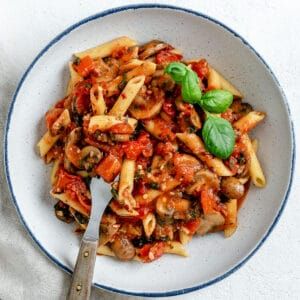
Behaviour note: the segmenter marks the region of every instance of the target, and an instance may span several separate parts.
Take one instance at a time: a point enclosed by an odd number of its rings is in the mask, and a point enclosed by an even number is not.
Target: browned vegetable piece
[[[115,241],[111,244],[111,248],[117,257],[122,260],[130,260],[134,258],[135,254],[135,249],[133,245],[128,238],[127,238],[123,236],[120,236],[115,239]]]
[[[74,218],[70,212],[69,207],[69,206],[65,204],[61,201],[59,201],[54,205],[55,213],[56,217],[60,220],[67,223],[70,223],[74,221]]]
[[[241,198],[244,194],[245,190],[244,186],[237,178],[231,177],[224,177],[221,183],[221,190],[222,192],[227,198],[232,199],[237,199]]]

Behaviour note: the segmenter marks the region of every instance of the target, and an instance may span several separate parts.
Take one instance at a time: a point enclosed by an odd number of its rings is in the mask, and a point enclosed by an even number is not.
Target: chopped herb
[[[241,164],[245,164],[246,162],[246,160],[243,154],[239,154],[241,155],[237,158],[238,163],[241,165]]]
[[[191,133],[195,133],[197,130],[195,127],[191,126],[188,128],[188,132]]]
[[[114,188],[112,188],[111,191],[111,193],[113,197],[113,199],[116,199],[117,201],[118,197],[118,191]]]
[[[81,224],[88,224],[89,219],[80,213],[76,211],[75,213],[75,217],[77,221]]]
[[[139,180],[142,176],[140,169],[139,171],[138,169],[135,173],[134,180]]]
[[[123,73],[122,80],[118,86],[119,90],[123,90],[124,89],[127,82],[127,76],[128,75],[124,74]]]
[[[76,65],[79,65],[80,63],[80,58],[79,57],[75,57],[74,61],[72,62]]]
[[[152,182],[150,184],[149,182],[149,187],[152,189],[159,190],[160,186],[158,183]]]
[[[152,167],[147,167],[147,172],[150,173],[152,169],[150,168]]]

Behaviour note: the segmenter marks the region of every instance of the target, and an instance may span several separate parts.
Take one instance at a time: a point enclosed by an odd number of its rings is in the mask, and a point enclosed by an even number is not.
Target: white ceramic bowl
[[[187,58],[205,57],[244,93],[246,101],[250,102],[255,108],[268,114],[265,122],[252,133],[260,140],[258,155],[265,171],[268,183],[266,189],[258,189],[251,187],[247,200],[239,213],[239,228],[233,237],[226,239],[219,233],[193,239],[188,248],[191,257],[185,258],[168,255],[150,265],[133,262],[124,263],[107,257],[97,257],[94,279],[95,286],[122,293],[146,296],[162,296],[179,294],[202,288],[218,281],[232,273],[251,257],[267,237],[278,220],[288,196],[292,178],[294,162],[294,146],[293,131],[287,103],[280,87],[270,69],[253,48],[240,36],[219,22],[199,13],[178,8],[161,5],[141,5],[119,8],[103,12],[82,21],[70,27],[48,44],[27,69],[18,86],[8,116],[5,141],[5,163],[7,178],[13,201],[24,225],[41,250],[55,263],[67,272],[71,272],[78,252],[79,239],[72,231],[72,227],[57,220],[53,212],[53,201],[49,195],[50,186],[48,172],[35,150],[37,141],[45,130],[42,119],[45,112],[57,100],[63,97],[68,78],[67,65],[72,53],[82,50],[122,35],[127,35],[143,42],[153,39],[164,40],[181,49]]]

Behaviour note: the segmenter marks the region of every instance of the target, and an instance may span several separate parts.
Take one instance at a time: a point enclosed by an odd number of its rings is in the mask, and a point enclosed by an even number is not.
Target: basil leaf
[[[201,104],[200,101],[201,103],[202,92],[199,86],[199,80],[197,74],[193,71],[187,68],[187,71],[183,79],[182,84],[182,96],[184,101],[194,104],[199,103],[197,104]]]
[[[203,109],[211,113],[222,113],[226,111],[228,107],[232,104],[233,99],[233,95],[229,92],[224,90],[215,89],[207,92],[202,96],[202,101],[201,106],[202,104]]]
[[[233,129],[230,123],[226,120],[222,118],[212,116],[208,116],[208,117],[204,124],[202,131],[202,136],[207,150],[214,155],[222,159],[226,159],[232,154],[235,142],[235,134]]]
[[[178,83],[182,82],[183,79],[186,74],[187,70],[187,66],[182,63],[177,62],[173,62],[168,65],[165,70],[165,73],[169,74],[176,83]]]

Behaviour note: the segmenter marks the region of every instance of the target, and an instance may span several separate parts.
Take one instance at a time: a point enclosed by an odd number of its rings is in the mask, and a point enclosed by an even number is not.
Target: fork
[[[110,191],[107,188],[108,185],[103,182],[99,179],[93,178],[91,182],[90,187],[92,198],[92,205],[90,217],[88,225],[81,242],[79,251],[67,297],[67,300],[85,300],[89,299],[93,277],[99,238],[99,231],[100,221],[104,211],[111,197]]]

